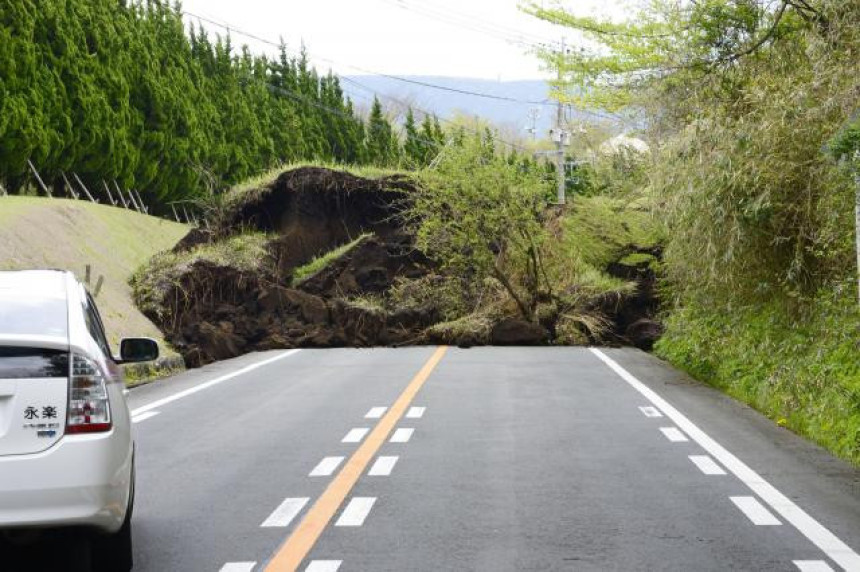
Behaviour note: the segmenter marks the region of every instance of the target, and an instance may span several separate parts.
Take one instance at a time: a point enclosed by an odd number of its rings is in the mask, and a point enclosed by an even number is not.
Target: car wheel
[[[92,572],[127,572],[132,570],[133,564],[132,530],[131,523],[134,504],[135,483],[135,476],[134,465],[132,465],[131,480],[131,489],[129,497],[129,504],[122,527],[114,534],[93,538],[92,549]]]
[[[126,572],[131,570],[133,566],[131,523],[131,511],[129,510],[122,526],[116,533],[92,538],[92,572]]]

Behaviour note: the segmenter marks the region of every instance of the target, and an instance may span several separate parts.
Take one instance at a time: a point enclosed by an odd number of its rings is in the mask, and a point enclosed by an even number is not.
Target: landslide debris
[[[420,342],[422,331],[437,319],[431,309],[406,309],[390,312],[365,297],[387,291],[399,278],[418,278],[428,274],[433,264],[413,248],[411,238],[403,233],[397,219],[411,184],[404,178],[363,179],[348,173],[319,168],[302,168],[280,174],[274,181],[232,200],[210,224],[208,230],[195,229],[171,251],[157,255],[131,279],[137,303],[192,367],[253,351],[289,347],[314,347],[391,345]]]
[[[612,343],[650,348],[662,331],[656,317],[655,268],[662,251],[649,241],[638,241],[639,233],[615,229],[614,211],[602,203],[586,203],[567,222],[556,222],[561,242],[559,256],[576,258],[579,269],[575,280],[560,280],[557,298],[541,303],[537,323],[521,320],[498,284],[490,283],[477,289],[463,276],[449,276],[414,246],[414,240],[402,223],[402,214],[415,184],[403,176],[370,179],[325,168],[307,167],[283,172],[269,182],[229,198],[209,219],[207,227],[191,231],[173,250],[157,255],[131,279],[135,300],[145,315],[159,326],[190,368],[260,350],[299,347],[368,346],[443,343],[462,346]],[[464,297],[465,291],[480,291],[478,299]],[[581,268],[594,268],[583,276]]]

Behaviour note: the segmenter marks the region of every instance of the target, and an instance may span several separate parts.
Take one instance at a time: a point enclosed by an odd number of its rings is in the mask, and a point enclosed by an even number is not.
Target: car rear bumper
[[[128,506],[133,453],[127,436],[113,431],[102,434],[65,436],[52,448],[37,454],[0,457],[0,528],[15,528],[83,526],[94,527],[106,532],[114,532],[121,527]]]

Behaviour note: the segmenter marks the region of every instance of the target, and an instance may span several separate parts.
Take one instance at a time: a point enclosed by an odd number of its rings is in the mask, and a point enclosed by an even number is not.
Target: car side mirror
[[[159,355],[159,349],[156,341],[149,338],[126,338],[121,340],[120,345],[120,363],[136,363],[156,360]]]

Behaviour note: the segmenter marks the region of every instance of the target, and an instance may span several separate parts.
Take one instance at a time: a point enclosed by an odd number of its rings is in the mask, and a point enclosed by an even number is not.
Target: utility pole
[[[858,281],[858,295],[860,298],[860,149],[857,149],[854,154],[855,167],[854,168],[855,194],[855,231],[856,250]]]
[[[540,116],[540,108],[534,107],[529,110],[529,118],[531,122],[531,127],[526,130],[531,133],[533,141],[536,139],[537,128],[537,121]]]
[[[556,132],[553,136],[556,138],[557,154],[557,203],[560,205],[564,205],[566,201],[565,192],[565,168],[564,164],[565,156],[564,146],[565,140],[565,134],[563,129],[564,119],[564,110],[560,97],[557,103]],[[557,78],[560,84],[563,79],[563,66],[565,55],[565,38],[561,39],[561,48],[558,59],[558,73]]]

